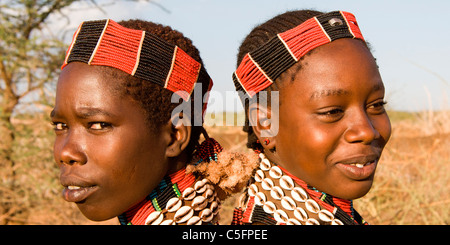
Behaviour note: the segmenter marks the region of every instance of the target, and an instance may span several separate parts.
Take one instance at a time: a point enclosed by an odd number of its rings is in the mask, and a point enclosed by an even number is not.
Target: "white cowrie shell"
[[[291,218],[287,220],[286,224],[289,225],[301,225],[301,224],[297,219]]]
[[[265,159],[266,158],[264,154],[263,153],[259,153],[258,155],[261,159]]]
[[[313,213],[318,213],[320,211],[320,207],[317,203],[317,202],[311,199],[307,199],[305,203],[305,208],[306,206],[307,210]]]
[[[202,197],[203,196],[209,201],[207,202],[211,202],[213,200],[214,196],[214,190],[209,188],[207,188],[207,190],[203,193]]]
[[[306,221],[308,218],[308,216],[306,212],[303,208],[299,207],[298,207],[294,209],[294,215],[298,220],[302,221]]]
[[[287,210],[294,210],[296,208],[296,204],[294,200],[290,197],[289,196],[285,196],[281,198],[281,203],[284,209],[285,208]]]
[[[248,189],[248,191],[247,191],[249,196],[255,196],[258,191],[258,187],[254,184],[251,184]]]
[[[194,188],[190,187],[186,188],[183,192],[182,195],[185,201],[186,200],[192,200],[196,195]]]
[[[208,202],[208,200],[203,196],[198,196],[194,198],[191,205],[192,207],[195,211],[199,211],[203,209],[207,206]]]
[[[256,182],[261,182],[264,178],[265,176],[263,171],[259,169],[259,170],[256,171],[254,178]]]
[[[206,190],[207,186],[208,185],[206,185],[208,181],[207,179],[202,179],[204,180],[198,181],[196,182],[194,186],[195,191],[198,193],[202,193]]]
[[[159,224],[161,225],[175,225],[176,224],[174,220],[168,219],[169,220],[164,220],[164,221]]]
[[[320,224],[317,220],[313,218],[309,218],[305,223],[307,225],[320,225]]]
[[[297,201],[301,202],[305,202],[308,198],[308,195],[304,189],[300,187],[295,187],[291,192],[291,196]]]
[[[274,217],[276,221],[282,223],[286,223],[289,217],[288,216],[283,210],[282,210],[279,209],[274,212]]]
[[[277,179],[281,177],[282,175],[282,171],[278,166],[274,166],[270,169],[269,173],[272,178]]]
[[[332,220],[331,225],[344,225],[343,222],[338,219],[333,219],[333,222]]]
[[[294,187],[294,182],[291,177],[290,177],[286,175],[285,175],[281,177],[279,181],[280,181],[280,185],[283,189],[288,190],[292,190]]]
[[[217,201],[219,205],[221,202],[218,196],[217,197],[217,192],[216,195],[214,196],[214,200],[216,203]]]
[[[166,206],[166,210],[169,212],[174,212],[178,210],[181,206],[182,205],[182,201],[179,198],[175,197],[173,198],[172,198],[167,202]]]
[[[275,204],[273,202],[269,201],[265,202],[263,206],[263,210],[267,213],[271,214],[275,212],[276,208],[277,209]]]
[[[343,21],[341,19],[337,18],[333,18],[328,21],[329,25],[333,27],[343,25]]]
[[[210,208],[213,214],[216,215],[217,215],[217,214],[219,210],[219,203],[217,201],[213,201],[210,206]]]
[[[264,178],[266,179],[263,179],[261,185],[264,190],[271,190],[273,188],[274,184],[272,180],[268,178]]]
[[[205,192],[211,191],[214,192],[214,186],[208,182],[206,185],[206,191]],[[204,194],[203,194],[204,196],[206,195]]]
[[[147,225],[158,225],[162,222],[163,218],[163,214],[162,213],[158,211],[154,211],[146,218],[145,223]]]
[[[213,218],[214,216],[211,210],[212,209],[207,208],[205,209],[204,210],[200,212],[200,216],[203,222],[210,222]]]
[[[260,168],[265,171],[269,170],[271,168],[271,164],[269,160],[265,158],[264,157],[260,163]]]
[[[324,221],[325,222],[331,222],[334,218],[334,216],[330,211],[323,209],[319,211],[318,215],[320,220]]]
[[[277,200],[281,200],[281,199],[284,195],[284,193],[282,189],[278,186],[275,186],[271,189],[270,193],[273,198]]]
[[[195,216],[191,217],[187,222],[187,225],[201,225],[202,223],[202,222],[201,218],[197,216]]]
[[[194,210],[189,206],[183,206],[175,213],[174,218],[175,222],[178,223],[183,223],[185,222],[193,216]]]
[[[260,205],[258,206],[262,206],[266,201],[266,197],[264,193],[260,192],[258,192],[255,196],[255,204]]]

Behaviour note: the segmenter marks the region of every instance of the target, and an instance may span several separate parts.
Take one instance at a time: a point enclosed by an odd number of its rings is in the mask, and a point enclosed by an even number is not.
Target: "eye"
[[[96,130],[103,130],[111,126],[111,124],[103,122],[91,122],[93,123],[89,123],[89,129]]]
[[[327,108],[329,109],[324,109],[317,112],[316,113],[319,117],[322,120],[326,122],[333,122],[337,121],[342,118],[342,117],[344,114],[344,110],[340,108]]]
[[[60,122],[52,122],[53,127],[55,131],[61,131],[66,129],[67,128],[67,124]]]
[[[386,102],[382,100],[383,101],[378,101],[368,105],[367,108],[370,112],[376,114],[380,114],[385,112],[385,105],[388,103]]]
[[[323,115],[330,116],[338,114],[344,112],[340,109],[334,109],[327,111],[323,112],[319,112],[319,115]]]

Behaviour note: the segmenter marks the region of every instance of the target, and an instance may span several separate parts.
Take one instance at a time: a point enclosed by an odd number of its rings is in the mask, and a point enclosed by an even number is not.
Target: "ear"
[[[274,121],[272,117],[272,112],[271,108],[257,103],[253,103],[249,105],[249,113],[248,111],[249,119],[249,123],[262,146],[263,146],[265,150],[270,150],[275,149],[276,145],[276,133],[274,133]]]
[[[181,112],[177,115],[173,115],[172,117],[166,126],[170,131],[170,135],[171,139],[166,149],[166,157],[176,157],[180,155],[188,145],[190,140],[191,134],[191,128],[189,119],[187,117],[183,117],[183,113]]]

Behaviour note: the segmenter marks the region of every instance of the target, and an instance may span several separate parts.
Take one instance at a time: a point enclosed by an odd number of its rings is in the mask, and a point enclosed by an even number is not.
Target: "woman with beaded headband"
[[[260,164],[255,170],[233,216],[233,224],[367,224],[353,207],[352,200],[364,196],[371,187],[381,153],[391,134],[390,121],[384,109],[384,87],[375,61],[363,37],[353,14],[342,11],[326,13],[307,10],[287,12],[277,16],[253,29],[240,46],[236,70],[233,74],[233,80],[246,110],[246,124],[243,129],[248,133],[248,146],[260,155]],[[264,123],[270,118],[271,125]]]
[[[220,201],[232,192],[232,184],[222,182],[225,165],[233,161],[257,163],[257,159],[248,159],[240,155],[222,152],[222,147],[207,135],[201,124],[207,101],[206,93],[212,88],[212,82],[204,67],[198,51],[189,39],[167,26],[139,20],[122,21],[117,23],[112,20],[84,21],[78,28],[68,49],[57,86],[55,106],[51,114],[56,136],[54,147],[54,157],[60,169],[60,180],[64,188],[62,194],[65,201],[74,202],[88,219],[96,221],[106,220],[118,216],[120,224],[217,224]],[[192,105],[188,109],[172,113],[182,105]],[[205,138],[201,145],[198,141],[202,132]],[[193,95],[199,91],[200,96]]]

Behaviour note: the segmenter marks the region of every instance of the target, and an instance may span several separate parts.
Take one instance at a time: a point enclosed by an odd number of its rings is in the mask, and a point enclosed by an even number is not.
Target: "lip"
[[[61,176],[60,181],[64,188],[62,192],[62,196],[66,201],[78,203],[84,201],[98,190],[98,186],[89,182],[82,180],[79,178],[71,176]]]
[[[63,198],[67,201],[69,202],[73,202],[77,203],[81,202],[85,200],[90,196],[96,191],[98,187],[96,186],[90,186],[88,187],[81,187],[78,189],[72,189],[72,190],[67,187],[63,189],[62,194]]]
[[[364,155],[356,156],[348,158],[338,161],[335,165],[345,176],[353,180],[365,180],[373,176],[375,172],[379,159],[379,155],[375,154],[368,155]],[[359,167],[355,165],[351,165],[355,163],[363,164],[363,167]]]

